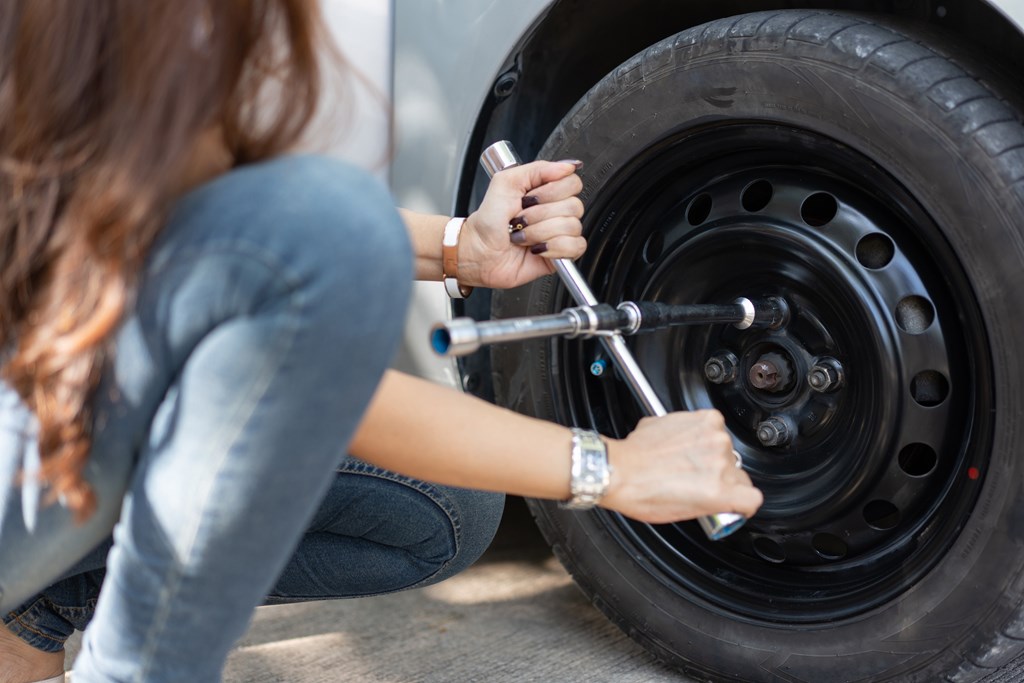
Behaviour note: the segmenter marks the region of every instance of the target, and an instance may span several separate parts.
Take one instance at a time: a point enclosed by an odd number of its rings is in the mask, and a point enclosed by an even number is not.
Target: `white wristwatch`
[[[453,299],[462,299],[468,297],[473,290],[471,286],[463,286],[458,283],[458,243],[461,231],[466,219],[462,218],[452,218],[447,223],[444,229],[442,239],[442,278],[447,293]]]
[[[597,505],[605,495],[610,484],[612,469],[608,461],[607,446],[597,432],[572,427],[571,473],[570,486],[571,499],[560,503],[561,508],[577,510],[587,510]]]

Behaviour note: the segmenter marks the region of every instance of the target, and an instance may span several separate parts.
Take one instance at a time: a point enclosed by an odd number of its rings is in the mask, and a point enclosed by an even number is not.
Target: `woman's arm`
[[[382,381],[350,447],[351,453],[372,463],[417,478],[449,485],[503,492],[537,498],[566,499],[570,496],[571,431],[563,426],[514,413],[447,387],[389,370]],[[720,414],[712,410],[643,419],[625,439],[605,439],[613,475],[600,505],[649,523],[672,522],[720,512],[737,511],[749,516],[761,505],[762,497],[744,471],[736,468],[730,439]],[[459,285],[507,288],[523,284],[552,271],[551,259],[580,257],[587,245],[581,235],[583,206],[576,195],[582,190],[576,163],[538,161],[496,173],[478,210],[466,219],[458,245]],[[402,211],[415,252],[417,279],[442,278],[442,233],[449,218]]]
[[[398,210],[405,224],[412,245],[415,262],[415,279],[425,281],[440,281],[442,277],[442,234],[449,217],[445,216],[420,213],[405,209],[400,207]]]
[[[394,371],[387,371],[350,447],[352,454],[376,465],[436,483],[556,500],[569,498],[571,433],[565,427],[514,413],[453,389]],[[731,442],[719,414],[711,410],[643,420],[625,440],[605,438],[613,472],[610,487],[600,506],[652,523],[675,521],[726,511],[737,511],[751,516],[761,502],[761,496],[743,471],[735,468]]]

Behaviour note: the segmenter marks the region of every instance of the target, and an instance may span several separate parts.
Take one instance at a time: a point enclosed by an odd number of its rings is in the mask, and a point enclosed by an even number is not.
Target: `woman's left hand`
[[[583,202],[576,196],[582,189],[582,182],[576,172],[581,163],[573,161],[536,161],[501,171],[494,175],[479,209],[468,217],[463,227],[459,242],[459,280],[461,284],[494,288],[512,288],[553,272],[552,260],[560,258],[576,259],[584,253],[586,242],[582,235]]]

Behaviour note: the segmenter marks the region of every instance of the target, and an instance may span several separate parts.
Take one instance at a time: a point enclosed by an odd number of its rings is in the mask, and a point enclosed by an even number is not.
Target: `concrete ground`
[[[512,499],[495,543],[479,562],[459,576],[433,587],[380,597],[259,608],[250,629],[230,657],[225,672],[224,683],[466,683],[484,681],[488,683],[694,683],[690,679],[660,664],[607,621],[583,596],[543,542],[520,499]],[[982,683],[1024,683],[1024,658],[986,677]],[[73,661],[74,641],[69,649],[69,664]]]
[[[479,562],[462,574],[437,586],[392,595],[327,603],[260,608],[250,631],[229,660],[225,678],[228,683],[325,682],[379,683],[575,681],[646,683],[688,681],[655,661],[592,608],[544,544],[520,500],[510,507],[495,543]]]
[[[587,601],[547,548],[520,499],[512,499],[495,542],[479,562],[462,574],[436,586],[379,597],[258,608],[250,629],[228,660],[224,683],[459,683],[466,682],[510,683],[587,681],[593,683],[653,683],[690,681],[660,664],[615,628]],[[69,669],[77,649],[78,637],[69,642]]]

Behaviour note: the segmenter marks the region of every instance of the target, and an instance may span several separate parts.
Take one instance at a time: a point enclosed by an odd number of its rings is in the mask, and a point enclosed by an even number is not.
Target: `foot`
[[[52,653],[36,649],[10,631],[6,626],[0,625],[0,683],[28,683],[45,680],[61,674],[64,670],[64,651]]]

